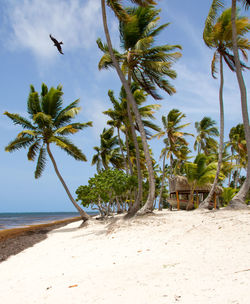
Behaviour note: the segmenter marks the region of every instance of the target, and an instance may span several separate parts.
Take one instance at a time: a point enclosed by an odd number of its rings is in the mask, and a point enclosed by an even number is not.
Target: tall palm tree
[[[159,198],[159,210],[163,209],[162,208],[162,194],[164,186],[165,176],[165,163],[166,157],[171,159],[170,160],[171,176],[173,173],[173,165],[174,161],[173,154],[180,158],[182,155],[181,151],[179,148],[184,145],[184,146],[188,146],[188,144],[184,137],[185,136],[189,135],[193,136],[193,134],[187,133],[182,131],[182,129],[191,124],[190,123],[184,124],[180,124],[182,119],[186,117],[186,115],[177,109],[172,109],[167,116],[162,116],[163,130],[155,135],[159,138],[166,136],[164,140],[165,146],[162,151],[161,156],[163,158],[162,175],[161,188]]]
[[[15,124],[22,126],[24,130],[18,134],[16,138],[8,144],[5,149],[8,152],[12,152],[20,149],[21,148],[29,148],[27,154],[28,160],[34,161],[38,154],[36,169],[35,170],[35,178],[39,178],[41,176],[46,164],[46,152],[47,152],[51,160],[57,175],[71,201],[80,214],[84,221],[89,219],[89,215],[80,208],[73,198],[68,188],[59,171],[53,155],[50,148],[50,144],[54,143],[68,154],[77,160],[82,161],[86,161],[86,157],[79,148],[74,145],[66,136],[77,132],[89,126],[92,126],[92,122],[82,123],[71,123],[72,119],[78,114],[80,109],[78,106],[79,100],[73,102],[63,109],[62,90],[61,85],[56,88],[51,87],[50,89],[44,84],[42,84],[42,90],[40,96],[32,85],[28,99],[27,106],[28,113],[31,120],[25,118],[17,114],[12,114],[8,112],[3,113],[8,116],[13,122]]]
[[[200,154],[202,150],[206,156],[207,155],[211,152],[211,149],[213,151],[217,150],[217,141],[212,137],[215,137],[219,136],[219,132],[217,128],[218,127],[215,127],[216,122],[209,117],[204,117],[201,121],[197,122],[195,122],[195,126],[197,133],[196,139],[194,145],[194,150],[199,154]]]
[[[97,171],[101,171],[100,170],[103,166],[105,170],[109,170],[109,164],[111,164],[116,168],[121,168],[122,166],[122,158],[119,152],[119,148],[117,147],[118,143],[118,141],[117,136],[113,136],[114,134],[114,128],[112,128],[108,129],[104,128],[102,133],[100,136],[100,147],[95,146],[94,149],[97,153],[93,156],[92,161],[92,165],[97,165]]]
[[[155,195],[155,189],[154,174],[153,167],[146,136],[143,124],[136,105],[135,101],[131,92],[129,84],[125,77],[117,60],[114,53],[107,24],[106,7],[106,0],[101,0],[102,12],[104,30],[107,42],[109,52],[111,59],[124,88],[126,92],[129,104],[131,106],[136,118],[137,123],[140,131],[143,147],[145,155],[149,177],[149,193],[147,201],[143,209],[139,211],[142,214],[147,212],[151,212],[153,208],[154,199]],[[119,1],[117,0],[115,1],[107,1],[107,5],[109,5],[120,19],[127,20],[129,19],[120,5]],[[142,6],[146,6],[150,4],[155,4],[155,2],[151,0],[133,0],[132,2]]]
[[[240,63],[238,51],[239,48],[237,32],[236,19],[237,14],[236,9],[236,0],[232,0],[232,12],[231,16],[232,28],[232,33],[233,51],[235,59],[236,72],[238,83],[240,89],[241,101],[242,115],[247,146],[247,153],[248,157],[247,170],[246,179],[239,192],[233,197],[232,201],[230,201],[229,206],[239,208],[244,205],[245,199],[250,187],[250,138],[249,121],[247,101],[247,92],[242,73],[242,69]],[[242,4],[248,9],[250,5],[250,0],[241,0]]]
[[[235,71],[235,61],[234,57],[231,53],[232,47],[232,37],[231,14],[231,10],[230,8],[226,10],[215,20],[215,11],[211,10],[211,8],[205,24],[203,35],[204,43],[210,48],[214,48],[215,50],[211,66],[212,76],[216,78],[215,74],[217,74],[216,65],[219,60],[220,74],[220,88],[219,93],[220,115],[220,132],[219,151],[219,155],[217,171],[213,185],[206,200],[200,204],[200,208],[206,208],[215,190],[216,185],[218,180],[222,159],[223,148],[224,140],[224,116],[223,93],[224,78],[223,73],[223,59],[229,68],[233,71]],[[237,17],[238,43],[239,47],[245,55],[245,49],[249,49],[249,44],[247,40],[242,38],[247,31],[247,26],[246,17]],[[244,63],[240,62],[242,67],[246,67]]]

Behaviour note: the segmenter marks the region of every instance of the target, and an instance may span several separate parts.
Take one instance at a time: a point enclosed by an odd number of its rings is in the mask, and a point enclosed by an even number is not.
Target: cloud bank
[[[49,38],[50,33],[59,40],[64,42],[63,49],[68,52],[79,48],[88,49],[95,44],[97,33],[101,26],[100,1],[96,0],[90,0],[86,1],[74,0],[69,1],[67,0],[24,0],[14,1],[6,1],[6,18],[10,27],[11,33],[7,40],[7,46],[13,50],[22,49],[29,49],[35,56],[48,58],[53,57],[56,53]]]

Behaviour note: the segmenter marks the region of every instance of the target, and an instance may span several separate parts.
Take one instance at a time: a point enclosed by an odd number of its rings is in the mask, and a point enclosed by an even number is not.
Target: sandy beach
[[[51,303],[69,304],[88,303],[108,304],[113,303],[158,304],[187,303],[250,304],[250,210],[238,211],[219,210],[215,212],[207,211],[203,212],[169,211],[164,210],[144,217],[137,217],[130,220],[124,220],[120,215],[103,222],[92,219],[86,227],[79,227],[82,222],[75,222],[49,232],[47,238],[0,263],[0,287],[1,303],[9,304],[34,303],[44,304]]]

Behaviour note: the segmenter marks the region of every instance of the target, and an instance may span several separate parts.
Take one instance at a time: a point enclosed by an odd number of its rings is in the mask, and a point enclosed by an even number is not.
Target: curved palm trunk
[[[138,214],[144,214],[148,212],[152,212],[153,208],[155,193],[155,184],[153,168],[148,145],[144,128],[136,103],[126,80],[114,55],[111,41],[107,24],[105,0],[101,0],[102,14],[104,29],[109,51],[112,61],[113,62],[118,75],[123,85],[127,95],[127,99],[131,106],[135,115],[136,121],[138,125],[141,136],[147,167],[149,178],[149,194],[147,200],[145,204],[138,212]]]
[[[80,214],[81,217],[83,221],[87,221],[90,218],[88,214],[83,210],[82,210],[73,198],[61,175],[58,170],[55,160],[51,152],[49,145],[49,143],[47,143],[47,151],[54,167],[56,173],[64,188],[69,198],[73,204]]]
[[[221,166],[222,162],[222,158],[224,139],[224,114],[223,95],[223,87],[224,83],[223,68],[222,55],[220,55],[220,86],[219,93],[220,113],[220,138],[219,147],[218,164],[215,178],[213,184],[207,197],[199,206],[199,208],[208,208],[210,202],[214,194],[215,189],[217,185]]]
[[[164,152],[163,161],[163,171],[162,176],[161,187],[159,197],[159,206],[158,210],[161,211],[162,211],[162,195],[164,186],[165,178],[165,165],[166,151]]]
[[[248,113],[247,98],[247,94],[245,85],[241,70],[241,67],[239,59],[237,43],[237,36],[235,19],[236,17],[236,0],[232,0],[232,10],[231,12],[232,30],[233,52],[234,54],[236,69],[236,73],[241,95],[241,101],[242,115],[245,134],[247,149],[248,160],[247,169],[246,179],[240,190],[233,198],[229,203],[230,207],[239,209],[246,208],[245,199],[250,187],[250,137],[249,120]]]

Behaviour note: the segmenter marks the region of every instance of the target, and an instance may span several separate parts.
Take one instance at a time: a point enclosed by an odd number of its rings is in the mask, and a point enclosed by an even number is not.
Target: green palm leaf
[[[79,105],[80,99],[77,99],[69,105],[61,110],[55,118],[54,121],[54,126],[56,127],[60,127],[70,122],[79,112],[81,108],[77,106]]]
[[[5,147],[5,151],[8,152],[12,152],[18,150],[22,148],[26,148],[27,147],[35,141],[34,137],[31,137],[27,135],[24,135],[24,136],[17,138],[12,141]]]
[[[107,4],[113,11],[119,20],[129,21],[129,17],[126,12],[123,8],[121,4],[120,5],[121,0],[106,0]]]
[[[55,131],[54,134],[57,134],[64,135],[77,133],[78,131],[90,126],[92,126],[92,122],[88,122],[86,123],[73,123],[71,124],[60,128]]]
[[[42,148],[41,146],[40,151],[40,153],[39,154],[37,163],[35,171],[35,177],[36,179],[40,177],[41,176],[43,171],[44,171],[46,163],[46,151],[43,146]]]
[[[38,112],[40,113],[35,114],[33,118],[34,122],[35,123],[40,127],[44,126],[48,127],[52,125],[52,117],[49,115],[42,112]]]
[[[34,91],[34,87],[32,85],[31,87],[31,91],[28,98],[27,106],[27,110],[31,117],[33,117],[33,115],[39,112],[41,112],[41,108],[40,104],[39,97],[38,93]]]
[[[74,159],[81,161],[87,161],[86,157],[79,148],[74,145],[71,141],[66,138],[62,136],[52,136],[50,139],[51,144],[52,142],[54,143],[68,154],[73,157],[74,157]]]
[[[24,118],[18,114],[12,114],[6,111],[5,113],[4,111],[4,115],[8,116],[13,122],[16,125],[21,125],[23,128],[28,129],[35,130],[36,128],[37,127],[33,126],[32,122],[31,122],[28,120]]]
[[[27,153],[28,160],[34,161],[35,158],[38,151],[40,147],[40,143],[41,142],[37,141],[31,145],[28,151],[28,155]]]

